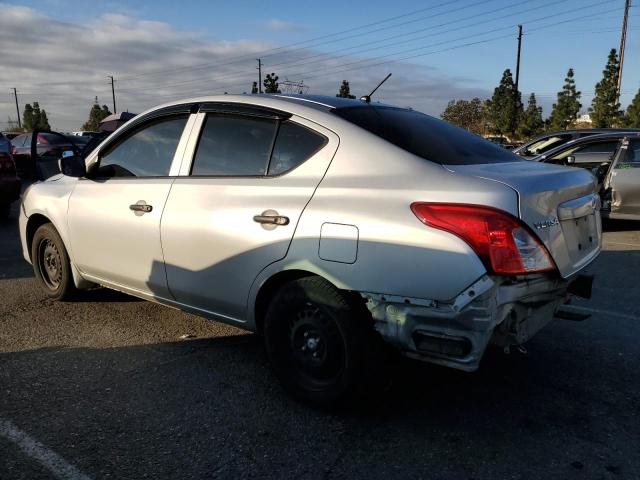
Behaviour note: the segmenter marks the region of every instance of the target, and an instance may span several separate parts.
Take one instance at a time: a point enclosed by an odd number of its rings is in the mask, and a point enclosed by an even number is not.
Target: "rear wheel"
[[[369,385],[367,367],[372,359],[371,353],[381,340],[375,336],[371,324],[371,319],[363,305],[355,302],[345,294],[320,277],[306,277],[288,283],[278,292],[268,309],[264,324],[264,337],[267,354],[277,376],[286,390],[296,398],[320,407],[332,407],[355,397]]]
[[[35,275],[42,289],[48,297],[57,300],[66,300],[76,291],[72,276],[69,258],[61,238],[54,226],[49,223],[39,227],[34,236],[31,247],[31,256]]]

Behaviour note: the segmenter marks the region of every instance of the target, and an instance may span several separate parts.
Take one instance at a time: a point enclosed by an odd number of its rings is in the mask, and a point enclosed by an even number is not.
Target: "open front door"
[[[610,168],[604,187],[604,200],[603,205],[610,218],[631,219],[640,219],[640,138],[629,139],[625,138]]]

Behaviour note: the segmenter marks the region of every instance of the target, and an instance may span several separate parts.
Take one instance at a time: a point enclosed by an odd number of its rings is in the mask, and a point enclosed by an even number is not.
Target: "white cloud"
[[[266,20],[263,25],[267,30],[277,32],[298,32],[306,30],[306,28],[299,24],[280,19],[272,18],[273,19]]]
[[[77,129],[86,119],[94,97],[98,96],[101,104],[111,105],[111,93],[107,75],[115,75],[118,110],[137,112],[168,100],[222,92],[237,93],[250,91],[252,82],[257,79],[256,56],[262,57],[265,65],[263,73],[276,72],[282,80],[303,80],[310,88],[309,93],[335,95],[343,78],[348,80],[355,95],[367,94],[390,70],[395,75],[375,94],[378,99],[404,106],[409,106],[438,115],[450,98],[469,98],[476,95],[486,96],[489,92],[471,87],[467,79],[453,78],[438,70],[405,63],[395,63],[366,68],[368,61],[347,65],[352,62],[361,62],[363,58],[327,54],[311,49],[278,49],[279,45],[259,39],[232,41],[209,41],[202,35],[180,30],[166,23],[144,20],[121,14],[107,14],[87,24],[62,22],[26,7],[0,4],[0,42],[3,52],[0,73],[0,127],[10,115],[15,120],[15,107],[10,88],[17,87],[21,106],[37,100],[46,110],[53,127],[62,130]]]

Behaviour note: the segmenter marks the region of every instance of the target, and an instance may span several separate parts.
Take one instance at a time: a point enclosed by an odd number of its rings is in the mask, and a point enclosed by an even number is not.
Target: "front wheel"
[[[76,289],[73,281],[69,257],[59,234],[53,225],[49,223],[39,227],[34,236],[31,247],[31,256],[35,275],[42,289],[47,296],[55,300],[66,300],[74,294]]]
[[[328,408],[338,405],[362,392],[370,375],[367,369],[377,342],[382,342],[375,335],[367,309],[321,277],[306,277],[289,282],[282,287],[269,306],[264,323],[264,338],[267,354],[276,374],[286,391],[296,398],[319,407]]]

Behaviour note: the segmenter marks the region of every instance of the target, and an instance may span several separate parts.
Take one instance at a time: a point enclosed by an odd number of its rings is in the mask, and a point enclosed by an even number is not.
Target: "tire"
[[[39,227],[34,236],[31,246],[31,256],[35,275],[43,291],[49,298],[60,301],[69,299],[77,292],[73,281],[68,253],[58,232],[50,222]]]
[[[316,407],[328,409],[343,405],[358,398],[372,385],[368,377],[380,375],[372,367],[382,356],[372,354],[381,350],[377,347],[383,342],[373,330],[372,320],[364,304],[357,302],[322,278],[313,276],[291,281],[282,287],[269,305],[264,322],[264,339],[267,355],[276,375],[287,392],[295,398]]]

